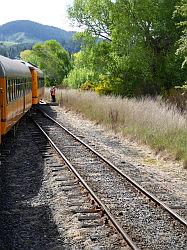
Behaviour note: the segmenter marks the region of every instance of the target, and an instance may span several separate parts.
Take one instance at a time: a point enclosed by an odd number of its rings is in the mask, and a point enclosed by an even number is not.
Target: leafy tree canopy
[[[175,14],[179,14],[184,19],[180,21],[179,25],[183,27],[184,28],[183,33],[180,40],[179,41],[179,47],[177,51],[177,54],[182,56],[184,59],[182,66],[183,68],[187,63],[187,3],[184,3],[184,1],[182,1],[182,5],[176,7],[177,10],[176,10]]]
[[[20,56],[23,60],[28,61],[32,63],[37,65],[44,71],[47,83],[50,84],[61,84],[63,81],[64,77],[66,77],[71,67],[70,58],[69,54],[67,52],[57,41],[53,40],[50,40],[43,43],[38,43],[33,46],[32,50],[26,50],[22,52],[21,52]]]
[[[186,69],[181,69],[182,60],[175,54],[177,48],[176,45],[182,34],[182,29],[176,25],[180,20],[179,15],[173,16],[175,6],[180,5],[182,0],[123,0],[109,1],[111,0],[74,0],[74,5],[69,10],[69,15],[72,20],[77,22],[85,28],[85,33],[80,36],[85,42],[82,47],[83,54],[81,60],[82,67],[95,71],[100,75],[105,75],[111,79],[113,85],[116,87],[116,83],[120,84],[120,91],[122,95],[134,95],[149,94],[154,95],[166,90],[175,85],[183,84],[186,76]],[[89,35],[101,37],[104,40],[94,38],[94,43]],[[116,82],[114,79],[118,79]]]
[[[108,40],[112,40],[110,38],[111,31],[110,33],[110,27],[112,23],[110,15],[110,7],[111,1],[107,0],[74,0],[74,4],[73,7],[69,8],[69,15],[74,22],[78,23],[79,27],[81,27],[86,28],[87,32],[104,38]]]
[[[177,41],[180,37],[181,33],[181,29],[177,29],[176,25],[177,21],[177,17],[173,18],[173,14],[175,7],[181,0],[166,0],[162,1],[158,0],[129,0],[125,1],[121,0],[117,0],[113,8],[113,19],[114,27],[112,31],[113,49],[116,53],[120,64],[120,71],[122,71],[123,77],[125,79],[135,87],[140,93],[147,94],[147,93],[154,94],[160,93],[161,89],[167,89],[179,83],[184,81],[185,74],[181,71],[180,66],[181,60],[176,58],[175,54]]]

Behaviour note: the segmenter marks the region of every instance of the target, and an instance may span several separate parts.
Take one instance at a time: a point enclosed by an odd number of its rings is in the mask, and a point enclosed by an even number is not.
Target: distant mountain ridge
[[[2,46],[6,45],[7,42],[17,44],[25,45],[27,44],[30,50],[30,48],[34,43],[39,42],[44,42],[44,41],[53,39],[56,40],[61,43],[64,48],[70,52],[75,52],[79,50],[80,49],[80,45],[76,42],[74,42],[72,38],[73,36],[76,32],[70,31],[66,31],[62,29],[55,27],[47,25],[45,25],[35,22],[27,20],[19,20],[15,21],[9,22],[8,23],[1,25],[0,26],[0,45]],[[1,54],[1,49],[0,52]]]
[[[23,42],[28,42],[28,40],[33,41],[44,41],[52,39],[54,39],[60,42],[61,43],[65,40],[71,40],[71,39],[75,32],[70,31],[66,31],[62,29],[56,27],[40,24],[32,21],[26,20],[19,20],[15,21],[9,22],[0,26],[0,39],[1,41],[20,42],[25,43]],[[27,41],[24,40],[26,37]],[[19,35],[22,34],[22,36]]]

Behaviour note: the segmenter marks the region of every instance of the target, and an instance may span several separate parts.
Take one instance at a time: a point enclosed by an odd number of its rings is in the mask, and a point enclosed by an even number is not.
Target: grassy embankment
[[[187,115],[181,115],[179,111],[174,107],[169,106],[163,102],[154,100],[147,98],[141,100],[111,97],[107,96],[99,96],[95,93],[87,92],[83,92],[72,90],[66,90],[60,91],[60,89],[57,93],[60,105],[64,106],[74,111],[83,113],[88,118],[101,124],[103,124],[113,129],[116,133],[118,132],[125,136],[129,136],[145,143],[149,145],[157,151],[162,151],[166,150],[172,157],[172,158],[184,160],[184,167],[187,168]]]

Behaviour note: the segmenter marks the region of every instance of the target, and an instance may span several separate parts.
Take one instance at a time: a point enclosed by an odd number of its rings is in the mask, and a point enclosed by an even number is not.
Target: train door
[[[30,67],[30,69],[32,77],[32,104],[38,104],[39,100],[38,99],[38,86],[39,88],[38,83],[38,77],[37,73],[35,69]]]

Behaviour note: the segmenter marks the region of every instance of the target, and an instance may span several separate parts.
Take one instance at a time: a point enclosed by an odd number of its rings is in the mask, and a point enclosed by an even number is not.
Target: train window
[[[6,82],[6,86],[7,92],[6,90],[7,96],[6,95],[7,98],[7,103],[9,100],[9,80],[7,78]]]
[[[43,87],[44,85],[44,78],[39,78],[38,83],[39,81],[39,88]]]
[[[14,100],[16,100],[17,96],[16,97],[16,93],[17,89],[16,91],[17,85],[16,87],[17,83],[17,79],[15,79],[14,82]]]
[[[18,83],[18,79],[16,79],[15,90],[15,99],[19,98],[18,97],[18,92],[17,87]]]
[[[7,103],[11,102],[19,98],[24,96],[26,94],[30,93],[32,89],[32,85],[31,78],[7,78],[6,82],[7,88]]]
[[[13,93],[14,95],[14,79],[11,79],[11,86],[10,90],[11,94],[11,101],[13,101],[14,97]]]
[[[13,100],[17,99],[16,98],[16,79],[14,79],[13,82]]]
[[[21,81],[22,80],[18,79],[17,90],[18,88],[18,99],[20,96],[20,85]]]
[[[14,87],[15,89],[14,80],[12,79],[8,79],[7,82],[7,102],[12,102],[10,101],[14,100]]]
[[[20,82],[21,82],[19,78],[17,81],[17,96],[19,99],[20,95]]]
[[[21,79],[19,79],[19,97],[21,97]]]
[[[29,82],[27,80],[26,85],[26,92],[29,93]]]
[[[30,78],[26,78],[25,81],[26,82],[25,85],[25,89],[26,93],[27,93],[31,92],[31,88],[32,90],[31,85],[32,87],[31,83],[31,79]]]
[[[18,79],[15,79],[15,98],[16,100],[18,96],[17,95],[17,85]]]
[[[9,92],[10,98],[9,100],[11,103],[12,99],[12,79],[10,79]]]
[[[24,83],[22,78],[21,83],[21,98],[23,96],[24,92]]]
[[[10,79],[10,103],[13,99],[13,79]]]
[[[23,78],[22,81],[22,95],[24,96],[26,92],[26,87],[25,78]]]
[[[21,79],[19,79],[19,83],[18,87],[19,91],[19,97],[21,97]]]
[[[27,92],[28,94],[30,90],[29,87],[29,79],[27,77],[26,82],[26,86]]]
[[[11,79],[10,82],[10,101],[14,100],[13,99],[13,79]]]
[[[10,80],[8,78],[7,87],[7,102],[11,101],[10,100]]]
[[[25,85],[26,93],[28,93],[29,92],[27,78],[26,81]]]
[[[9,78],[7,81],[7,102],[10,102],[11,100],[11,81]]]
[[[15,79],[15,98],[16,100],[18,96],[17,95],[17,85],[18,79]]]
[[[27,79],[25,77],[24,80],[25,91],[26,95],[28,92]]]
[[[16,80],[12,79],[11,84],[11,101],[15,100],[14,99],[14,87],[15,81]]]

